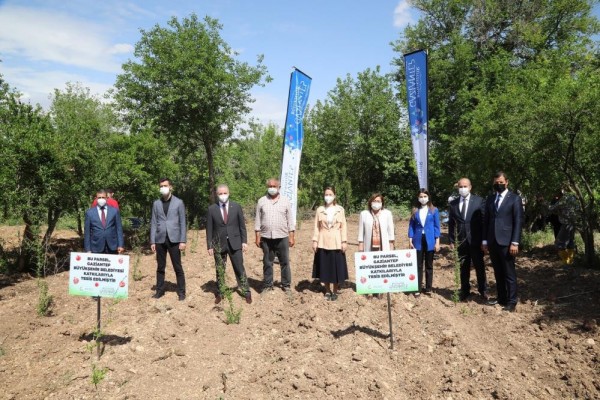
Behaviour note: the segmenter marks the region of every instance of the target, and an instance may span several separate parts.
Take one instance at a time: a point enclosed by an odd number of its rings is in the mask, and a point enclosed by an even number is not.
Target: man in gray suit
[[[185,300],[186,294],[184,271],[181,262],[181,251],[185,250],[186,244],[186,234],[187,230],[186,223],[185,209],[183,201],[172,194],[172,185],[170,179],[163,178],[159,181],[161,197],[153,203],[151,220],[150,235],[150,242],[152,251],[156,252],[157,260],[157,275],[156,292],[152,297],[157,299],[164,296],[165,284],[166,255],[168,251],[176,275],[179,301]]]
[[[229,189],[227,185],[222,184],[217,187],[216,193],[218,198],[217,203],[208,207],[206,231],[208,254],[214,256],[217,267],[222,263],[224,268],[228,255],[229,255],[239,287],[244,293],[247,304],[252,304],[251,292],[250,292],[243,262],[243,254],[247,249],[247,233],[242,208],[238,203],[229,200]],[[215,303],[218,304],[221,300],[223,296],[219,287],[219,291],[216,295]],[[217,268],[217,284],[219,284],[219,272]]]

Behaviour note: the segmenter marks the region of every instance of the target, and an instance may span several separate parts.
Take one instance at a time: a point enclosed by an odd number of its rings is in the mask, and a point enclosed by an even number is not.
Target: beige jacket
[[[314,228],[313,241],[317,241],[317,247],[329,250],[341,249],[342,242],[347,242],[347,226],[344,209],[338,205],[334,205],[330,207],[335,207],[334,221],[332,227],[329,227],[327,220],[327,214],[324,206],[318,207],[315,217]]]

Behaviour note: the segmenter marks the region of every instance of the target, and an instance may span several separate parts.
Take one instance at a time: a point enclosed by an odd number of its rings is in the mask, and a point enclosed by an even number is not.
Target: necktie
[[[463,222],[466,218],[467,200],[468,199],[464,198],[462,203],[461,216],[463,220]]]
[[[225,224],[227,224],[228,218],[227,205],[225,204],[222,205],[223,209],[223,220]]]
[[[495,202],[495,207],[496,211],[498,211],[500,200],[502,196],[499,193],[498,195]]]
[[[101,207],[101,222],[103,227],[106,227],[106,220],[105,207]]]

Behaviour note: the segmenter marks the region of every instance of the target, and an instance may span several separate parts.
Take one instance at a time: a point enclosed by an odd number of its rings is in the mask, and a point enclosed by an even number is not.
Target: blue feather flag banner
[[[291,75],[284,137],[283,152],[281,175],[281,194],[289,199],[291,203],[292,217],[292,221],[296,224],[299,170],[303,141],[303,119],[308,100],[311,83],[311,78],[296,68]]]
[[[408,110],[412,144],[416,165],[418,179],[420,188],[428,189],[428,87],[427,89],[428,75],[427,54],[425,50],[420,50],[404,55],[406,78]]]

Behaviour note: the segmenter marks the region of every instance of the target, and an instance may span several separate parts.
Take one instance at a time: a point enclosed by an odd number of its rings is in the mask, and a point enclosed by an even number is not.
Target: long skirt
[[[318,279],[322,282],[327,283],[334,283],[338,284],[343,282],[348,279],[348,270],[345,255],[341,250],[330,250],[318,248],[314,258],[312,277]]]

